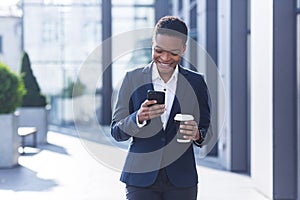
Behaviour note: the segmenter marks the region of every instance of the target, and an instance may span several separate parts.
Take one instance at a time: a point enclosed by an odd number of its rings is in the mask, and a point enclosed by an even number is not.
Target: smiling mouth
[[[171,67],[171,64],[173,63],[165,63],[159,62],[159,64],[163,67]]]

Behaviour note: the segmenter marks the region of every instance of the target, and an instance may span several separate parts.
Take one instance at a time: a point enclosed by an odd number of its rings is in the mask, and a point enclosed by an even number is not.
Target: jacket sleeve
[[[111,134],[113,138],[117,141],[125,141],[139,132],[139,128],[136,123],[136,117],[137,111],[133,112],[132,104],[131,95],[133,91],[133,88],[130,81],[130,75],[131,74],[127,73],[124,79],[118,95],[117,101],[112,120],[111,127]]]
[[[200,114],[200,118],[198,124],[198,128],[200,133],[200,130],[203,134],[204,132],[204,137],[206,136],[206,134],[209,130],[211,119],[211,101],[209,91],[206,83],[202,75],[201,74],[200,82],[200,86],[197,91],[196,94],[199,108]],[[204,142],[205,138],[204,138],[200,138],[199,140],[194,142],[194,144],[200,147],[202,147],[202,143]]]

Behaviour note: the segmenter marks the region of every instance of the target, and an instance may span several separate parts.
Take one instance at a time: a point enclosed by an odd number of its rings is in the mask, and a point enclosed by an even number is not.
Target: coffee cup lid
[[[194,117],[192,115],[188,114],[176,114],[176,116],[174,118],[175,121],[189,121],[194,120]]]

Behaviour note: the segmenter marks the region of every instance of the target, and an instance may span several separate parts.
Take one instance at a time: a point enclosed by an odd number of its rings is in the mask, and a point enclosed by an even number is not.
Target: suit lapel
[[[166,129],[167,130],[169,125],[173,123],[171,123],[173,121],[176,114],[186,110],[188,110],[184,108],[191,105],[188,104],[190,103],[189,99],[191,95],[187,92],[191,90],[191,88],[190,84],[187,79],[188,74],[186,70],[179,66],[179,70],[176,91],[173,103],[167,124]],[[146,91],[150,89],[153,90],[154,88],[152,81],[152,72],[153,62],[150,63],[150,64],[146,66],[143,70],[143,82],[146,86],[144,87]],[[158,118],[160,122],[161,122],[160,118]]]
[[[152,81],[152,74],[153,60],[151,63],[144,67],[143,71],[142,71],[143,73],[142,84],[145,84],[146,88],[145,86],[146,91],[149,90],[153,90],[154,88]]]
[[[181,113],[182,107],[182,102],[187,102],[188,100],[188,95],[186,95],[187,91],[188,85],[189,84],[186,78],[187,74],[187,73],[183,68],[179,66],[179,70],[177,84],[175,96],[171,110],[166,128],[167,131],[168,127],[172,121],[173,121],[175,116],[177,113]]]

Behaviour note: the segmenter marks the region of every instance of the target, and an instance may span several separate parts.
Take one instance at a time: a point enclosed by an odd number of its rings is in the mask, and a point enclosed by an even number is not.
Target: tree
[[[31,65],[29,57],[27,53],[25,51],[22,58],[21,73],[23,77],[25,87],[27,91],[26,95],[23,98],[22,107],[42,107],[46,105],[46,100],[45,96],[41,94],[40,89],[40,88],[31,68]]]

